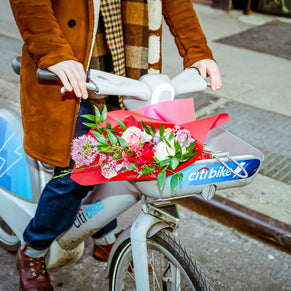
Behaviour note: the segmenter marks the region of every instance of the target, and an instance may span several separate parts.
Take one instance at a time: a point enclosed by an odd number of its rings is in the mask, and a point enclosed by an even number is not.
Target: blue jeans
[[[52,179],[48,182],[43,191],[39,201],[35,216],[29,223],[23,234],[24,241],[32,248],[36,250],[46,250],[55,238],[69,228],[70,228],[73,223],[79,207],[82,200],[94,186],[83,186],[78,184],[70,178],[70,175],[66,175],[65,177]],[[89,102],[83,99],[81,102],[75,130],[75,137],[81,136],[89,131],[89,128],[82,123],[88,121],[80,115],[91,114],[91,106]],[[116,219],[110,223],[96,233],[93,237],[97,238],[109,232],[115,228],[117,223],[116,224]],[[74,165],[74,161],[71,159],[69,168],[61,168],[55,167],[54,176],[60,175],[63,170],[71,169]]]

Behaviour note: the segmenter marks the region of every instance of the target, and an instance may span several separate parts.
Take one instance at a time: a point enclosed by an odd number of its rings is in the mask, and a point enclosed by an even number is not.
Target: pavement
[[[195,94],[196,114],[198,118],[221,112],[229,112],[232,119],[225,128],[260,149],[265,155],[264,165],[268,168],[263,170],[268,174],[268,169],[274,166],[274,157],[278,158],[274,152],[273,139],[276,138],[276,147],[284,146],[284,150],[280,148],[280,152],[290,149],[290,140],[291,118],[291,95],[289,87],[291,70],[291,61],[278,57],[217,42],[218,40],[276,20],[289,24],[291,29],[291,19],[277,17],[255,13],[245,15],[239,10],[224,11],[201,5],[196,5],[196,11],[207,40],[221,71],[223,86],[219,91],[212,92],[208,90],[202,93]],[[278,163],[273,175],[267,175],[259,174],[253,183],[243,188],[217,192],[214,201],[216,212],[229,202],[234,210],[240,212],[238,220],[230,209],[222,214],[229,219],[228,223],[239,228],[285,247],[290,250],[291,246],[291,185],[290,174],[283,184],[277,174],[284,167],[283,175],[291,170],[290,155],[287,153],[279,158],[282,164]],[[178,66],[180,58],[169,31],[164,26],[164,48],[167,58],[164,57],[164,72],[172,76],[183,66]],[[212,203],[196,205],[201,202],[196,199],[189,199],[182,205],[188,205],[190,209],[200,212],[226,223],[226,221],[213,213],[213,205],[207,210],[207,205]],[[272,124],[277,117],[281,120],[277,125]],[[252,228],[252,224],[256,219],[257,227]],[[269,147],[273,148],[270,154]],[[253,131],[254,137],[250,138]],[[241,222],[244,215],[245,220]]]
[[[239,189],[231,189],[217,192],[214,198],[207,203],[196,198],[184,200],[181,204],[181,214],[183,222],[179,233],[185,244],[208,271],[218,290],[291,290],[291,226],[291,188],[289,179],[283,182],[274,174],[269,174],[266,170],[266,174],[260,173],[252,184]],[[276,139],[288,149],[291,144],[285,144],[284,133],[290,133],[290,121],[291,103],[290,83],[291,61],[282,58],[216,42],[219,39],[274,20],[290,23],[290,19],[254,13],[245,16],[238,10],[224,11],[197,4],[195,8],[206,37],[221,71],[223,86],[219,91],[211,92],[210,89],[194,96],[196,107],[196,117],[199,118],[219,112],[229,112],[238,107],[239,111],[231,116],[233,122],[243,119],[244,115],[240,116],[239,112],[253,112],[263,118],[255,124],[264,128],[269,119],[287,120],[287,125],[278,124]],[[8,3],[0,0],[0,39],[0,67],[0,107],[3,102],[12,109],[19,110],[19,78],[11,72],[10,63],[13,57],[21,54],[21,46],[22,42],[14,22]],[[104,276],[105,264],[96,265],[91,256],[90,242],[86,242],[88,247],[81,261],[72,265],[52,270],[51,274],[56,290],[92,290],[98,286],[96,290],[105,290],[109,286]],[[163,42],[163,72],[172,77],[182,70],[182,61],[177,52],[173,39],[165,24]],[[14,255],[0,249],[0,256],[5,263],[0,269],[0,290],[17,290],[17,281],[8,278],[15,278],[16,271],[14,263]],[[265,137],[258,134],[257,139],[265,156],[264,164],[272,160],[273,154],[263,142]],[[123,215],[119,221],[121,226],[129,224],[129,218],[139,211],[138,205],[131,210],[130,215]],[[238,135],[245,130],[246,122],[232,128]]]

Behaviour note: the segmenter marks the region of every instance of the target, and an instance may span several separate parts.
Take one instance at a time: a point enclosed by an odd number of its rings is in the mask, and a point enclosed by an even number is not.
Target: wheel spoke
[[[211,291],[213,289],[205,273],[201,268],[196,261],[176,240],[176,239],[165,231],[161,231],[159,234],[147,240],[149,277],[150,291],[181,291],[196,290],[194,285],[198,287],[197,289]],[[127,244],[123,244],[118,253],[110,273],[110,284],[113,286],[111,290],[118,291],[122,290],[131,291],[135,290],[134,266],[132,264],[132,256],[130,240],[128,239]]]
[[[153,283],[153,287],[154,289],[152,290],[156,290],[156,284],[158,289],[158,290],[162,291],[159,281],[159,279],[156,273],[157,268],[155,266],[154,252],[152,250],[151,252],[151,262],[150,264],[152,269]]]

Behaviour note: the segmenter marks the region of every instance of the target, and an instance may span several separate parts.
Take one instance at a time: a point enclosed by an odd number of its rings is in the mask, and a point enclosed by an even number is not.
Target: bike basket
[[[162,191],[160,191],[156,180],[138,181],[134,182],[139,190],[145,195],[157,199],[179,198],[201,194],[203,190],[210,186],[218,190],[244,186],[252,182],[257,174],[263,160],[263,154],[257,149],[225,130],[218,127],[209,132],[208,136],[205,143],[206,144],[205,151],[210,155],[211,159],[199,160],[179,172],[183,174],[183,182],[177,186],[175,196],[171,190],[170,183],[171,177],[168,177],[166,182]]]

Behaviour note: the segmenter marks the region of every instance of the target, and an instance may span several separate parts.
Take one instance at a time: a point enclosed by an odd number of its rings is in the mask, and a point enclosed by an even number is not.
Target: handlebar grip
[[[47,69],[37,69],[37,78],[40,80],[58,81],[60,81],[59,77],[55,74],[51,72]],[[87,81],[89,77],[89,71],[87,71],[85,72],[86,76]]]
[[[58,76],[46,69],[37,69],[37,78],[40,80],[45,80],[58,81],[60,80]]]

